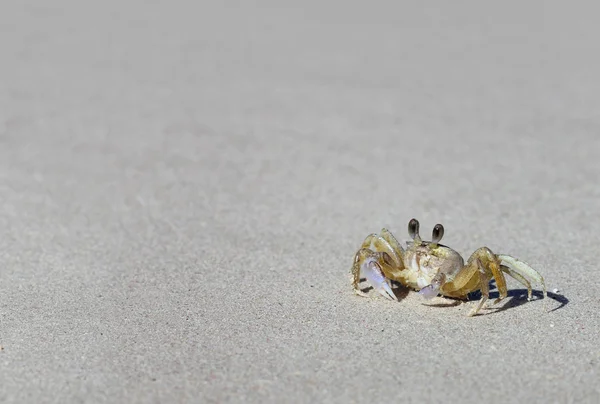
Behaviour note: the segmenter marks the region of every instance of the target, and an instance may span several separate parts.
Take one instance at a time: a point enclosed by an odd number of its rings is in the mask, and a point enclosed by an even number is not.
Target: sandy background
[[[0,402],[72,402],[144,403],[206,402],[600,402],[599,288],[600,140],[600,6],[552,2],[502,1],[492,5],[479,2],[315,1],[292,2],[174,1],[10,1],[0,8]],[[473,319],[465,316],[475,302],[449,307],[429,307],[413,292],[398,303],[354,296],[347,276],[354,253],[366,235],[386,226],[404,241],[407,221],[417,216],[427,236],[438,221],[446,226],[445,242],[466,256],[482,245],[525,259],[545,276],[550,293],[547,313],[542,300],[526,301],[523,288],[513,281],[509,300]]]

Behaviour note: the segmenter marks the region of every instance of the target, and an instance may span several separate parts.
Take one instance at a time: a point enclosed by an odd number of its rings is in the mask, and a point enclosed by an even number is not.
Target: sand
[[[80,2],[61,0],[49,3],[5,1],[0,14],[0,374],[0,401],[22,403],[351,402],[600,402],[598,217],[600,213],[600,57],[596,2],[581,7],[553,2],[401,2],[307,1],[303,2],[133,1]],[[545,302],[538,287],[530,303],[519,283],[509,280],[510,298],[475,318],[465,316],[476,302],[458,304],[438,298],[431,305],[414,292],[401,292],[400,302],[354,296],[348,277],[353,255],[365,236],[386,226],[404,242],[410,218],[419,218],[426,238],[436,223],[445,224],[444,241],[466,257],[480,246],[524,259],[544,275],[550,293]]]

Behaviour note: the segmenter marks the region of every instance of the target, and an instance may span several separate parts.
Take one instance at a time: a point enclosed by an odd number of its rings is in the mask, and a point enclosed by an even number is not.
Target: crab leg
[[[452,296],[459,292],[458,296],[465,295],[470,291],[480,289],[483,296],[478,303],[478,305],[467,315],[472,316],[478,313],[489,297],[489,282],[494,277],[499,292],[499,296],[492,304],[496,304],[507,296],[507,289],[505,277],[500,267],[500,260],[488,247],[482,247],[475,251],[468,260],[467,263],[451,282],[446,283],[442,285],[443,294]]]
[[[380,233],[379,239],[385,242],[390,249],[382,250],[387,252],[393,259],[395,263],[398,268],[403,268],[402,254],[404,253],[404,249],[402,248],[397,240],[390,231],[385,228],[383,228]]]
[[[531,283],[523,276],[518,272],[507,266],[501,264],[500,268],[502,271],[510,276],[515,279],[527,288],[528,294],[528,301],[532,301],[532,290]]]
[[[479,269],[480,279],[480,288],[482,296],[476,308],[472,309],[468,315],[469,316],[473,316],[478,313],[488,299],[489,297],[489,283],[491,279],[489,273],[483,265],[479,259],[475,259],[475,263],[476,262]]]
[[[538,283],[542,286],[543,294],[544,298],[547,298],[547,292],[544,280],[542,276],[539,273],[526,263],[514,257],[507,255],[497,255],[499,259],[509,265],[512,269],[522,277],[532,279]],[[520,280],[516,278],[514,279]]]

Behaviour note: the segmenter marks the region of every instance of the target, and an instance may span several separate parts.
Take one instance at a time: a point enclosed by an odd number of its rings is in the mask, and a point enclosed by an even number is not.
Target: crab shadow
[[[410,293],[410,289],[399,283],[394,281],[392,281],[392,291],[398,300],[399,301],[403,300]],[[361,292],[368,293],[372,292],[375,289],[371,286],[365,286],[367,287],[362,287],[360,288]],[[366,280],[363,278],[361,278],[360,282],[364,282]]]
[[[527,298],[527,289],[513,289],[508,291],[506,300],[505,300],[503,305],[486,307],[484,309],[486,313],[479,313],[479,315],[485,315],[500,312],[526,304],[530,302]],[[556,307],[552,308],[547,312],[553,312],[562,308],[569,303],[569,299],[563,295],[551,292],[547,292],[547,298],[559,303]],[[468,294],[468,300],[470,301],[479,300],[482,296],[480,291],[479,291]],[[543,295],[542,291],[534,290],[532,292],[532,301],[537,300],[543,300]],[[489,300],[492,302],[499,297],[499,292],[496,290],[489,293]],[[495,288],[495,281],[490,281],[490,289]]]
[[[465,300],[463,300],[451,298],[440,296],[438,296],[433,299],[438,299],[438,303],[421,303],[424,305],[430,307],[444,308],[445,307],[453,307],[458,306],[465,302]],[[444,302],[439,302],[441,300]]]
[[[523,305],[530,302],[527,298],[527,289],[518,289],[516,290],[510,290],[507,296],[509,298],[502,306],[493,306],[485,308],[488,312],[484,314],[490,314],[500,312]],[[547,311],[549,312],[553,312],[566,306],[570,301],[564,295],[548,292],[546,297],[559,303],[559,305]],[[543,293],[540,291],[532,291],[532,301],[537,300],[543,300]],[[499,297],[499,292],[495,291],[495,292],[490,293],[490,301]]]
[[[513,308],[517,307],[530,302],[527,298],[527,289],[510,289],[508,293],[503,305],[497,306],[485,307],[478,315],[486,315],[504,311]],[[467,300],[463,300],[444,297],[444,303],[423,303],[430,307],[452,307],[460,305],[466,301],[478,301],[482,296],[480,291],[469,293]],[[559,303],[559,305],[547,311],[553,312],[562,308],[569,303],[569,299],[563,295],[551,292],[547,292],[547,298]],[[392,290],[398,300],[403,300],[412,290],[396,282],[391,282],[394,286]],[[532,301],[539,300],[543,300],[543,292],[536,290],[532,290]],[[495,290],[489,293],[489,301],[492,302],[499,297],[499,292]],[[369,292],[374,289],[369,286],[365,288],[360,289],[364,292]],[[490,281],[490,290],[495,288],[495,281]]]
[[[402,300],[407,297],[410,292],[410,289],[398,283],[395,283],[396,286],[392,289],[393,292],[396,297],[399,301]]]

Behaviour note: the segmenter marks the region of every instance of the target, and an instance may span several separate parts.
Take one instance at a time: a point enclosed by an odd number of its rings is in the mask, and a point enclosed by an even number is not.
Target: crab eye
[[[440,242],[444,234],[444,227],[440,224],[436,224],[434,227],[432,234],[432,242],[436,244]]]
[[[413,218],[409,221],[408,228],[409,236],[413,239],[414,239],[419,236],[419,221]]]

